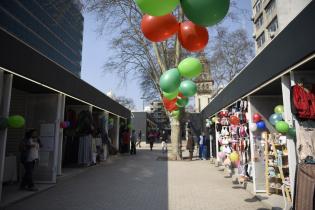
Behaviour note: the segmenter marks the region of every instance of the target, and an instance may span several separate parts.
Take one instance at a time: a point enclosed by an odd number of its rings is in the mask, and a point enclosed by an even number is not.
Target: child
[[[162,153],[166,153],[167,151],[167,144],[165,140],[162,140],[162,144],[161,142],[162,148]]]

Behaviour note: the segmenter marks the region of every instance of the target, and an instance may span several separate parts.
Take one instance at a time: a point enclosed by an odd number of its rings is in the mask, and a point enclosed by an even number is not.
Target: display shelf
[[[268,194],[272,194],[271,189],[276,190],[276,194],[277,193],[282,190],[282,188],[276,187],[271,187],[270,184],[270,180],[275,180],[271,182],[274,183],[281,183],[281,187],[285,181],[285,177],[289,176],[288,175],[288,168],[289,170],[288,161],[288,154],[279,156],[277,150],[281,150],[282,152],[286,149],[286,145],[282,144],[276,144],[275,141],[276,137],[277,139],[277,135],[272,134],[268,134],[268,139],[265,139],[265,142],[268,142],[268,146],[265,147],[265,157],[266,165],[265,163],[266,173],[266,191]],[[285,196],[288,201],[291,202],[291,195],[290,188],[289,186],[285,186],[284,191]],[[284,165],[280,166],[272,162],[274,161],[272,160],[278,160],[279,162],[279,158]],[[270,177],[269,174],[272,172],[278,174],[278,176],[274,176]],[[273,164],[268,164],[270,160]],[[271,171],[270,168],[274,168]]]

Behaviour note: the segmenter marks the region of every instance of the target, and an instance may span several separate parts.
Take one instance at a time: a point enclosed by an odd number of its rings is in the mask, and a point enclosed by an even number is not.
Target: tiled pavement
[[[151,152],[147,150],[139,150],[136,156],[122,156],[116,159],[109,164],[105,164],[98,167],[94,167],[74,177],[61,181],[53,188],[4,209],[9,210],[118,210],[267,210],[267,208],[246,191],[232,184],[230,180],[225,179],[220,172],[207,161],[161,161],[156,158],[162,155],[158,150]]]

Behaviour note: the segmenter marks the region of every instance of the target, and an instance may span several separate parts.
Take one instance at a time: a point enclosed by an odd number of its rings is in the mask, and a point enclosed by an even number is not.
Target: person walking
[[[153,149],[154,142],[155,140],[155,136],[153,132],[154,131],[150,131],[148,137],[150,145],[150,151],[154,150]]]
[[[125,153],[129,152],[130,139],[130,135],[129,130],[130,129],[126,128],[123,133],[122,135],[123,141],[123,153]]]
[[[22,180],[20,187],[21,190],[38,191],[38,190],[35,186],[33,180],[33,173],[35,165],[38,162],[39,158],[39,148],[42,146],[40,141],[38,137],[37,138],[37,133],[36,129],[32,129],[28,131],[27,131],[25,135],[25,138],[21,141],[20,146],[21,157],[21,161],[24,166],[25,171]]]
[[[162,151],[163,155],[165,153],[167,153],[167,144],[165,140],[163,138],[161,143]]]
[[[130,153],[132,156],[132,154],[136,155],[136,135],[135,130],[132,130],[131,139],[131,148]]]
[[[203,160],[206,160],[206,138],[204,133],[203,131],[199,138],[199,158]]]
[[[189,152],[189,160],[192,160],[193,156],[194,147],[195,145],[193,137],[191,131],[189,131],[188,136],[188,138],[186,148]]]
[[[138,136],[138,140],[136,144],[136,147],[138,145],[140,149],[141,147],[142,133],[141,129],[140,131],[139,129]]]

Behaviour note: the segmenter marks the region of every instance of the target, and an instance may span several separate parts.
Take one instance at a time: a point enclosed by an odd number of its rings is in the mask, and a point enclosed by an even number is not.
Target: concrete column
[[[60,122],[64,121],[65,105],[65,95],[61,94],[59,94],[58,97],[58,105],[56,122],[57,126],[56,133],[56,140],[58,137],[59,141],[58,151],[57,170],[57,175],[62,175],[62,160],[63,152],[62,154],[63,148],[63,129],[60,129],[60,125],[59,127]]]
[[[294,124],[293,116],[291,110],[291,100],[290,96],[291,86],[291,77],[290,75],[286,75],[281,78],[282,84],[283,99],[284,111],[284,117],[286,122],[292,127]],[[295,177],[296,167],[297,161],[296,146],[294,139],[287,137],[288,156],[289,166],[290,179],[292,196],[293,198],[294,192]],[[292,76],[292,80],[294,81],[293,74]]]
[[[116,147],[119,151],[119,144],[120,146],[119,137],[119,131],[120,125],[119,127],[120,123],[120,118],[121,117],[117,116],[116,127]]]
[[[11,96],[12,85],[13,75],[11,74],[5,74],[4,71],[0,70],[0,116],[4,117],[8,117],[9,115]],[[7,133],[7,129],[3,130],[0,130],[0,199],[1,201],[2,191],[2,185],[4,172],[5,154],[6,149]]]

